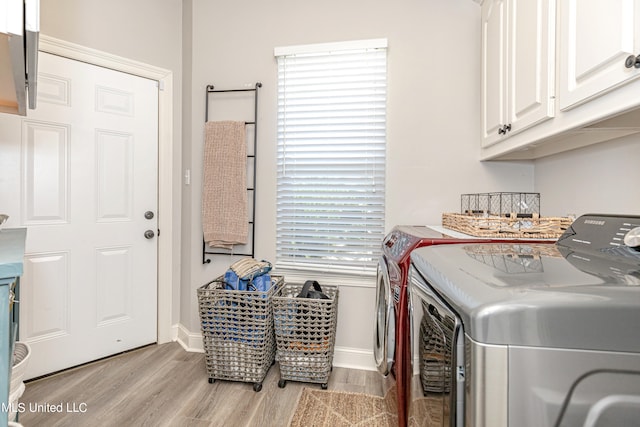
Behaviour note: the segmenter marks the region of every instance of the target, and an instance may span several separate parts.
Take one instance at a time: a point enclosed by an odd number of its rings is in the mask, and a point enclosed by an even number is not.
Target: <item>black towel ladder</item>
[[[207,85],[206,89],[205,112],[205,122],[209,121],[209,107],[210,95],[218,93],[241,92],[254,92],[254,116],[253,121],[245,121],[245,125],[253,125],[254,130],[253,141],[253,151],[247,153],[247,159],[253,159],[253,177],[251,185],[247,187],[247,191],[252,193],[252,203],[251,216],[249,219],[249,224],[251,240],[249,245],[250,251],[238,253],[228,250],[214,250],[209,247],[205,241],[203,235],[203,249],[202,260],[203,264],[207,264],[211,262],[211,258],[206,255],[230,255],[254,257],[255,249],[255,223],[256,201],[256,168],[257,138],[258,110],[258,89],[262,87],[262,83],[257,82],[253,88],[231,89],[215,89],[214,85]]]

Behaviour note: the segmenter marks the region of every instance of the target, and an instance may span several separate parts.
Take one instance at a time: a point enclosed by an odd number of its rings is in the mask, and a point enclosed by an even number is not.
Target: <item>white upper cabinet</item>
[[[559,109],[567,110],[599,96],[640,77],[640,68],[636,68],[635,59],[640,63],[640,0],[561,0],[558,31],[559,43]]]
[[[549,118],[554,116],[554,85],[555,2],[551,0],[486,0],[482,7],[482,69],[481,86],[482,108],[482,146],[487,147]]]
[[[482,4],[482,73],[481,84],[482,102],[480,159],[534,159],[634,134],[640,134],[640,20],[640,0],[485,0]]]

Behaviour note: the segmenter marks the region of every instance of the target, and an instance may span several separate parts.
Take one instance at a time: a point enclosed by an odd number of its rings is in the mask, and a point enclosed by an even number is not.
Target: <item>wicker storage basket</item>
[[[275,352],[275,341],[273,325],[272,299],[284,284],[284,278],[280,276],[272,276],[272,287],[266,292],[225,290],[222,276],[197,289],[206,366],[211,384],[217,379],[247,382],[252,382],[255,391],[260,391],[267,371],[274,362]]]
[[[17,341],[15,344],[13,354],[13,360],[11,372],[11,378],[9,386],[9,397],[8,402],[10,406],[8,413],[8,421],[15,421],[18,409],[19,400],[25,390],[25,385],[23,381],[31,354],[31,347],[25,342]]]
[[[483,193],[461,194],[461,202],[460,213],[443,213],[442,222],[443,227],[458,231],[475,237],[515,239],[525,238],[544,239],[558,239],[572,223],[574,219],[566,217],[540,217],[540,193],[512,192],[495,192],[493,193]]]
[[[442,223],[443,227],[458,231],[473,236],[491,238],[524,238],[555,239],[559,238],[572,223],[574,219],[567,217],[539,217],[536,213],[530,218],[523,218],[516,215],[506,217],[500,216],[481,216],[452,213],[444,213],[442,216]]]
[[[281,372],[279,384],[280,389],[285,387],[287,380],[303,382],[320,383],[323,389],[327,388],[332,365],[337,321],[338,293],[338,287],[322,285],[322,290],[330,299],[297,298],[303,286],[299,285],[286,284],[278,296],[273,297],[274,323],[277,346],[277,358]]]
[[[11,372],[10,393],[12,393],[18,389],[22,383],[28,366],[31,353],[31,349],[27,342],[15,341],[13,363]]]

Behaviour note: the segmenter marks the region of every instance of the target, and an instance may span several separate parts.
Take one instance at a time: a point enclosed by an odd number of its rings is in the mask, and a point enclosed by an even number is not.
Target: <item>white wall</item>
[[[640,135],[632,135],[619,139],[540,159],[535,162],[535,191],[541,192],[542,214],[549,216],[563,216],[569,213],[579,215],[589,213],[600,213],[640,215],[640,192],[637,187],[640,182]]]
[[[131,59],[173,71],[177,82],[181,82],[181,43],[182,37],[181,14],[181,0],[165,0],[160,2],[153,0],[40,0],[41,30],[43,34]]]
[[[185,189],[184,219],[190,230],[183,235],[183,296],[190,297],[190,303],[182,302],[181,322],[193,334],[200,332],[195,289],[223,272],[233,259],[218,256],[211,265],[203,266],[201,260],[202,242],[199,193],[201,188],[205,85],[214,83],[217,88],[235,88],[261,81],[258,147],[259,148],[256,257],[275,261],[276,129],[276,62],[273,56],[273,47],[280,46],[375,38],[388,38],[388,109],[387,230],[396,224],[439,224],[442,212],[458,211],[460,194],[468,192],[533,191],[533,165],[525,163],[479,163],[479,113],[480,7],[471,0],[402,0],[393,2],[378,0],[326,0],[321,3],[295,0],[276,0],[268,2],[192,0],[193,52],[192,62],[192,116],[189,124],[191,137],[185,140],[185,167],[191,170],[192,184]],[[337,364],[371,362],[375,284],[373,278],[366,287],[341,286],[336,347],[352,359],[338,357]]]

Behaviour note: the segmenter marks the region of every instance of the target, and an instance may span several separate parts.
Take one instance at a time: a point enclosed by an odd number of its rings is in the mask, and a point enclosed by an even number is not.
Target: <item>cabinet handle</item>
[[[506,124],[504,125],[498,129],[498,134],[501,135],[505,134],[509,131],[511,130],[511,124]]]
[[[640,55],[636,56],[631,55],[626,58],[625,62],[625,66],[626,68],[630,68],[634,67],[636,68],[640,68]]]

